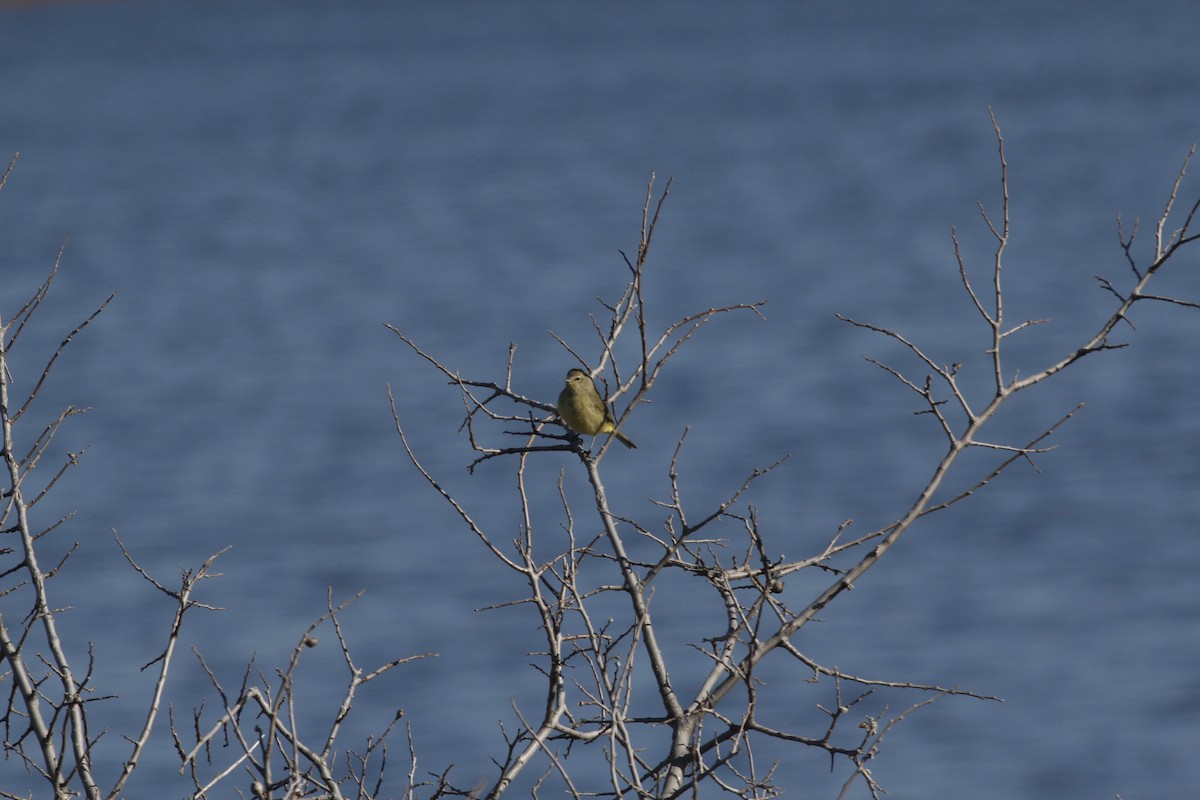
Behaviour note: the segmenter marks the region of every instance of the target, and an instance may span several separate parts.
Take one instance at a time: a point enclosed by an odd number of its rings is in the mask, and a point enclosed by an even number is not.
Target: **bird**
[[[589,374],[578,368],[573,368],[566,374],[565,385],[558,398],[557,407],[558,414],[569,428],[577,433],[594,436],[603,433],[611,433],[627,447],[633,449],[638,446],[624,434],[615,429],[612,414],[597,390],[596,386]]]

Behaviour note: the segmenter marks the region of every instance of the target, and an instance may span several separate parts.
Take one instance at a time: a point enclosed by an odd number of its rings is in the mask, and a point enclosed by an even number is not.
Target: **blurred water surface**
[[[93,408],[58,437],[54,456],[90,445],[82,463],[38,509],[43,521],[76,510],[55,548],[82,542],[60,588],[69,634],[98,641],[97,683],[125,696],[105,708],[110,740],[133,728],[145,684],[124,670],[156,654],[168,612],[115,553],[110,528],[162,579],[231,544],[206,598],[230,611],[193,618],[187,637],[231,684],[254,652],[269,673],[332,595],[367,594],[345,618],[360,666],[431,650],[442,654],[365,691],[361,732],[405,707],[425,770],[456,762],[462,784],[488,776],[512,698],[531,708],[538,679],[521,653],[539,646],[533,618],[515,610],[472,612],[519,593],[405,461],[388,410],[387,383],[421,456],[504,539],[517,531],[506,464],[488,464],[470,479],[455,394],[381,325],[392,322],[466,376],[498,379],[512,341],[519,390],[551,401],[570,362],[547,329],[594,355],[588,314],[616,295],[626,274],[618,249],[634,253],[647,179],[675,177],[651,260],[647,301],[658,325],[706,307],[768,299],[767,319],[723,318],[682,353],[628,429],[641,449],[610,454],[609,490],[624,513],[658,519],[645,499],[666,496],[666,467],[685,424],[692,427],[682,461],[690,503],[706,510],[756,467],[793,454],[752,496],[776,549],[796,558],[818,549],[843,518],[864,532],[901,514],[943,448],[937,432],[900,387],[860,357],[900,358],[895,348],[836,321],[835,311],[899,328],[944,362],[961,361],[973,395],[986,390],[985,337],[958,284],[949,236],[953,224],[982,285],[992,245],[974,204],[999,209],[992,107],[1008,141],[1014,238],[1008,254],[1009,318],[1054,318],[1014,340],[1009,368],[1028,374],[1093,332],[1112,304],[1091,277],[1125,275],[1113,218],[1154,220],[1200,127],[1194,3],[952,3],[573,4],[335,3],[63,3],[0,12],[0,158],[22,153],[0,201],[0,312],[9,315],[32,293],[69,238],[54,291],[14,357],[26,388],[61,338],[115,289],[116,301],[67,351],[43,397],[42,423],[68,402]],[[1137,310],[1131,348],[1086,361],[997,420],[996,440],[1023,441],[1082,400],[1089,404],[1034,470],[1017,468],[967,504],[928,521],[836,605],[801,645],[825,662],[856,674],[957,686],[1004,697],[1006,704],[941,700],[893,733],[873,773],[896,797],[1173,798],[1196,788],[1192,758],[1200,743],[1198,465],[1196,313],[1165,306]],[[182,796],[165,736],[129,796]],[[781,785],[833,797],[821,758],[792,753],[778,770]],[[169,699],[182,710],[204,695],[204,677],[185,654]],[[329,649],[303,674],[318,697],[344,681],[344,667]],[[1165,290],[1200,299],[1194,252],[1164,275]],[[658,611],[698,637],[713,631],[660,591]],[[22,793],[22,767],[0,762],[0,789]],[[561,455],[539,464],[550,503]],[[798,689],[795,713],[807,716],[815,699]],[[796,681],[781,662],[774,682]]]

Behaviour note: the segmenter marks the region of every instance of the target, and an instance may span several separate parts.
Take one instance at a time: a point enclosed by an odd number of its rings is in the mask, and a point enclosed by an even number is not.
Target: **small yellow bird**
[[[636,448],[636,444],[622,433],[614,429],[614,422],[611,412],[598,392],[594,382],[588,374],[576,367],[566,374],[565,386],[558,398],[557,407],[558,414],[570,429],[578,433],[593,436],[602,433],[611,433],[628,448]]]

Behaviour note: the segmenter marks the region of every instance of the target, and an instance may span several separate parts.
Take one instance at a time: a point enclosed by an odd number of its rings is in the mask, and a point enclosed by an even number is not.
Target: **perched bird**
[[[614,429],[614,420],[608,407],[600,395],[592,378],[582,370],[576,368],[570,370],[566,375],[565,386],[558,398],[557,407],[558,414],[570,429],[578,433],[593,436],[602,433],[611,433],[627,447],[636,448],[635,443],[622,433]]]

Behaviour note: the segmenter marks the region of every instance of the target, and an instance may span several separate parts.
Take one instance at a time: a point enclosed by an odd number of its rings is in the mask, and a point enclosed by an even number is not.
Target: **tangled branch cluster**
[[[537,712],[517,708],[486,783],[460,787],[452,767],[418,776],[411,730],[403,797],[499,797],[517,786],[571,796],[675,798],[719,791],[744,799],[778,796],[778,752],[815,751],[843,772],[842,797],[858,786],[877,799],[883,791],[871,769],[888,735],[910,714],[945,695],[997,699],[954,687],[849,673],[812,658],[796,635],[877,564],[917,522],[974,494],[1015,463],[1033,462],[1074,409],[1024,442],[992,441],[983,431],[1013,395],[1051,379],[1086,356],[1125,346],[1112,337],[1141,300],[1200,309],[1198,301],[1149,293],[1150,281],[1200,237],[1193,229],[1200,199],[1181,215],[1175,207],[1189,161],[1180,170],[1155,228],[1153,251],[1144,263],[1133,252],[1138,228],[1117,230],[1132,280],[1097,279],[1118,305],[1086,341],[1022,378],[1003,362],[1009,338],[1045,320],[1010,321],[1003,302],[1002,265],[1010,238],[1008,176],[1003,137],[993,118],[999,151],[1002,210],[980,215],[995,241],[985,289],[953,236],[960,280],[987,334],[990,387],[980,398],[960,384],[958,364],[944,365],[926,348],[893,329],[843,317],[848,323],[897,341],[919,366],[918,374],[868,358],[918,398],[918,412],[931,418],[947,445],[912,504],[882,528],[852,537],[848,519],[801,560],[781,556],[776,535],[746,500],[758,480],[778,469],[784,458],[755,470],[698,515],[686,510],[679,470],[688,432],[679,436],[666,474],[666,495],[639,507],[607,494],[603,469],[612,438],[587,443],[563,423],[554,405],[519,392],[513,347],[500,380],[465,378],[391,325],[402,342],[450,381],[462,398],[472,472],[485,461],[512,466],[520,534],[509,541],[422,465],[392,404],[397,434],[411,462],[501,568],[519,577],[525,590],[515,605],[534,614],[542,638],[534,664],[542,682]],[[57,274],[57,261],[48,278],[16,313],[0,320],[0,446],[7,477],[0,495],[0,684],[8,694],[0,718],[5,758],[16,761],[54,797],[120,798],[151,740],[185,619],[192,609],[218,610],[195,597],[222,550],[169,586],[149,574],[117,538],[126,561],[175,608],[159,654],[141,668],[153,674],[142,727],[126,737],[129,755],[118,765],[95,763],[101,726],[89,723],[97,699],[90,646],[86,664],[71,663],[51,589],[69,566],[76,544],[50,560],[48,542],[65,520],[37,523],[38,505],[81,455],[71,452],[47,480],[35,483],[35,471],[66,421],[86,410],[67,406],[40,430],[28,431],[33,407],[59,357],[113,298],[71,331],[20,392],[21,367],[12,356]],[[386,795],[387,739],[400,726],[401,712],[357,750],[338,744],[360,688],[412,658],[396,659],[369,670],[357,665],[338,618],[347,605],[328,596],[326,613],[302,634],[286,665],[265,673],[252,659],[232,682],[195,653],[217,702],[198,705],[185,721],[169,711],[171,738],[196,799],[236,784],[255,798],[380,798]],[[593,321],[594,355],[552,333],[567,354],[604,385],[617,428],[638,411],[681,348],[722,315],[747,312],[762,317],[763,301],[704,309],[661,327],[653,318],[646,279],[653,236],[671,184],[656,196],[653,177],[646,190],[639,244],[622,293]],[[312,702],[296,692],[297,674],[321,627],[332,627],[346,678],[325,731],[315,737],[300,734],[297,709]],[[709,637],[691,638],[653,605],[654,592],[687,592],[678,602],[712,611]],[[554,453],[568,455],[589,496],[583,509],[569,499],[566,471],[548,486],[530,467]],[[995,453],[996,463],[947,497],[943,482],[966,451]],[[782,673],[809,698],[808,713],[791,716],[772,706]],[[703,669],[682,660],[681,652],[699,656]],[[904,697],[897,711],[879,697]],[[22,796],[0,786],[0,798]]]
[[[559,419],[554,406],[515,390],[513,347],[502,380],[464,378],[395,327],[396,336],[460,390],[470,444],[476,455],[468,468],[498,457],[514,458],[521,536],[505,545],[423,466],[408,440],[393,402],[397,432],[412,462],[498,563],[521,576],[545,641],[538,665],[545,701],[536,717],[519,712],[520,728],[506,730],[506,753],[487,787],[455,788],[445,772],[436,780],[436,794],[500,797],[535,762],[542,766],[533,793],[549,784],[573,797],[600,795],[669,798],[692,795],[704,784],[745,799],[776,796],[783,791],[773,780],[779,761],[760,761],[755,752],[766,741],[816,749],[849,766],[841,796],[860,781],[873,798],[883,793],[870,768],[888,734],[911,713],[945,695],[998,699],[961,689],[849,674],[813,660],[796,643],[797,634],[879,561],[916,522],[972,495],[1009,467],[1045,451],[1044,442],[1078,409],[1071,409],[1027,443],[988,442],[981,432],[1014,394],[1044,382],[1087,355],[1122,346],[1109,340],[1136,301],[1155,300],[1196,308],[1191,301],[1148,294],[1145,287],[1164,265],[1200,236],[1191,230],[1200,202],[1190,207],[1179,229],[1166,233],[1187,164],[1182,167],[1157,227],[1151,263],[1140,268],[1132,254],[1133,234],[1119,233],[1135,282],[1124,296],[1103,278],[1100,282],[1121,304],[1084,344],[1025,378],[1009,374],[1002,359],[1007,338],[1041,321],[1008,322],[1003,301],[1002,266],[1010,236],[1008,178],[1003,136],[993,116],[1001,169],[1002,210],[997,219],[980,206],[983,222],[996,240],[987,292],[976,287],[954,234],[960,281],[988,331],[993,390],[978,403],[958,383],[958,365],[945,366],[896,330],[841,317],[901,343],[929,373],[914,379],[895,367],[868,358],[921,398],[921,411],[934,419],[948,446],[912,505],[885,527],[850,539],[849,519],[830,535],[823,547],[800,561],[782,558],[752,505],[740,505],[752,484],[782,463],[761,467],[699,519],[685,513],[678,468],[687,433],[679,439],[669,470],[670,497],[651,501],[657,523],[610,502],[601,471],[611,438],[589,447]],[[592,376],[611,376],[609,397],[618,428],[645,401],[674,354],[718,315],[745,310],[761,316],[762,302],[705,309],[654,332],[644,285],[654,230],[671,184],[654,200],[654,179],[648,186],[637,258],[626,260],[630,278],[603,324],[593,318],[597,357],[591,363],[570,343],[554,337]],[[723,609],[722,634],[687,644],[707,658],[707,671],[683,693],[682,669],[668,657],[679,633],[658,623],[650,597],[669,573],[698,576]],[[793,660],[797,681],[809,680],[825,699],[813,701],[827,718],[817,729],[786,728],[763,721],[771,690],[759,670],[769,656]],[[538,517],[530,497],[548,488],[527,482],[528,465],[547,451],[571,452],[590,489],[589,510],[573,509],[559,478],[560,515],[550,522]],[[963,452],[976,448],[997,452],[999,463],[965,490],[942,500],[937,492]],[[785,590],[785,579],[804,569],[828,576],[823,588],[808,596]],[[865,702],[881,687],[916,693],[899,712]],[[583,750],[600,759],[605,787],[580,783]],[[636,561],[630,554],[635,539],[650,543],[658,556]],[[624,598],[624,617],[608,617],[613,594]],[[719,521],[735,522],[735,536],[712,530]],[[498,433],[520,443],[495,443]]]
[[[165,585],[143,568],[114,533],[116,545],[132,569],[158,591],[175,610],[164,631],[163,651],[140,668],[153,674],[140,729],[124,737],[130,748],[119,764],[104,763],[96,757],[105,732],[96,703],[114,698],[95,685],[93,649],[87,642],[88,659],[82,666],[70,660],[71,644],[60,635],[59,619],[70,611],[52,601],[54,581],[67,574],[79,542],[69,545],[52,565],[45,564],[51,536],[62,533],[63,517],[43,526],[35,522],[38,506],[82,454],[68,452],[62,465],[39,485],[36,470],[66,421],[88,410],[68,405],[46,425],[21,439],[51,372],[71,342],[100,315],[113,299],[112,295],[64,338],[37,372],[27,392],[17,392],[26,359],[13,360],[24,331],[46,299],[58,271],[58,261],[34,295],[9,317],[0,319],[0,450],[7,480],[0,496],[0,683],[8,695],[0,717],[5,761],[18,761],[33,784],[40,781],[54,800],[83,796],[91,800],[122,797],[137,767],[143,762],[161,711],[168,678],[177,667],[176,651],[186,618],[193,609],[221,610],[195,597],[201,583],[219,577],[214,563],[228,548],[215,553],[197,568],[183,571],[177,584]],[[194,785],[193,799],[227,795],[231,784],[246,786],[255,798],[382,798],[387,739],[402,715],[358,749],[339,750],[339,737],[360,687],[414,657],[397,659],[368,671],[355,664],[337,616],[351,601],[336,606],[330,596],[326,613],[304,632],[287,665],[271,680],[250,660],[235,691],[228,690],[199,652],[195,654],[221,704],[213,720],[202,703],[191,715],[190,725],[177,724],[171,711],[170,730],[182,767]],[[295,725],[297,705],[310,705],[310,698],[298,698],[294,684],[302,653],[317,645],[316,630],[324,624],[332,625],[349,678],[326,732],[313,744]],[[0,798],[19,798],[16,787],[0,780]],[[0,181],[2,190],[13,168],[12,162]]]

